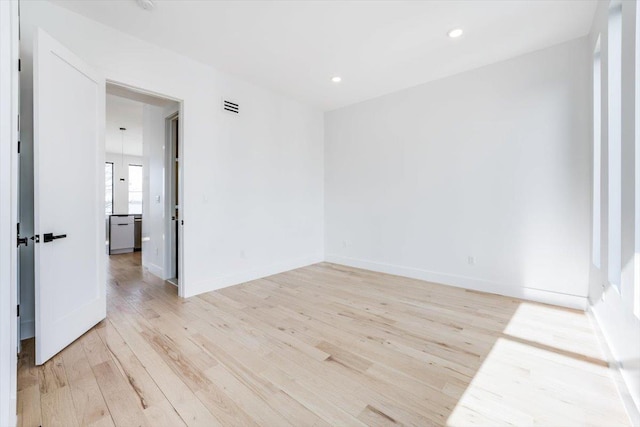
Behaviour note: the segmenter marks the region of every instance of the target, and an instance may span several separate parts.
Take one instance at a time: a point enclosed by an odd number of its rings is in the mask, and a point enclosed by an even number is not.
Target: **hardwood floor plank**
[[[246,351],[239,342],[234,341],[231,337],[212,328],[205,322],[201,321],[191,327],[197,331],[193,336],[208,351],[216,356],[223,366],[240,379],[245,386],[249,388],[261,399],[265,401],[281,415],[287,418],[290,423],[296,426],[301,425],[326,426],[328,424],[288,394],[262,376],[261,373],[267,370],[270,364],[268,359],[264,359],[255,353]]]
[[[268,402],[240,379],[238,378],[224,366],[219,364],[213,367],[206,372],[206,376],[214,383],[218,385],[239,407],[253,418],[258,425],[267,426],[292,426],[283,415],[277,412],[270,406]]]
[[[38,370],[39,378],[40,392],[44,395],[52,392],[60,388],[67,386],[67,381],[62,358],[58,355],[56,355],[46,364],[42,368]]]
[[[42,426],[53,427],[74,427],[79,425],[76,416],[70,387],[65,385],[54,389],[50,389],[47,393],[41,394],[42,422]]]
[[[364,426],[364,424],[340,408],[331,403],[327,398],[315,393],[308,388],[301,385],[283,371],[279,369],[270,369],[260,374],[267,379],[319,417],[325,420],[331,425],[335,425]]]
[[[38,427],[42,425],[41,398],[39,384],[23,387],[17,392],[17,425],[20,427]]]
[[[17,391],[37,385],[40,388],[39,381],[40,383],[39,370],[35,365],[35,340],[32,338],[22,341],[22,349],[19,355],[18,360],[17,375],[18,379],[17,386]]]
[[[116,426],[146,426],[148,425],[142,412],[144,408],[144,402],[138,393],[134,391],[134,387],[123,378],[114,362],[110,360],[97,364],[92,367],[94,374],[98,381],[101,390],[114,422]]]
[[[184,422],[190,426],[220,426],[221,424],[216,417],[212,415],[178,375],[168,366],[160,355],[156,353],[152,345],[148,343],[139,330],[135,327],[136,323],[132,318],[135,314],[130,314],[133,310],[122,301],[118,301],[114,296],[111,301],[112,309],[109,316],[109,320],[136,356]]]
[[[143,408],[143,413],[149,425],[156,426],[181,426],[186,425],[153,380],[153,379],[110,322],[98,332],[101,339],[111,354],[119,368],[138,395]]]
[[[39,370],[35,365],[35,343],[34,339],[29,339],[22,342],[22,350],[18,357],[17,378],[17,425],[21,427],[38,427],[42,425],[41,399]]]
[[[111,415],[102,395],[100,388],[85,354],[80,340],[73,343],[62,352],[62,357],[66,374],[72,394],[76,417],[80,425],[94,425],[113,426],[114,424]]]
[[[87,360],[92,367],[109,362],[112,360],[110,353],[100,338],[95,327],[83,335],[80,340],[85,353]]]

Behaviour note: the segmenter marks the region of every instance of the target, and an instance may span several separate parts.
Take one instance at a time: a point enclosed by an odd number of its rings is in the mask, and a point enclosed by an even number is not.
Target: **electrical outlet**
[[[347,240],[343,240],[342,242],[342,246],[343,248],[347,248],[348,247],[350,242]]]
[[[474,265],[476,264],[476,260],[474,256],[468,256],[468,260],[467,260],[469,265]]]

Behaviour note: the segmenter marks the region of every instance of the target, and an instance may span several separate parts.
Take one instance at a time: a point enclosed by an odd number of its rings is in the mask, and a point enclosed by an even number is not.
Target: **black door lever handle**
[[[53,235],[53,233],[44,233],[43,235],[43,239],[44,243],[50,242],[54,240],[59,239],[65,238],[68,236],[65,234],[57,235]]]

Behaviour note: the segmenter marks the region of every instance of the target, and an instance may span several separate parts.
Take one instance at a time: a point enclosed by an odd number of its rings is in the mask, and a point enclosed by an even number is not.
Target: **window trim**
[[[593,151],[592,200],[592,262],[595,267],[601,269],[602,253],[602,109],[603,105],[602,94],[602,70],[603,64],[601,52],[601,35],[598,36],[593,53],[593,80],[592,85],[593,107],[592,147]]]
[[[620,293],[621,287],[622,265],[622,11],[621,4],[617,2],[612,2],[608,15],[607,26],[607,109],[608,113],[607,128],[608,132],[607,145],[607,282]]]

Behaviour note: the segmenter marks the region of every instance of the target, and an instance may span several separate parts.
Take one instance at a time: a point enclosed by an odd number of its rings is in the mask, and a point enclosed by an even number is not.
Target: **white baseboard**
[[[165,280],[164,276],[164,272],[163,268],[155,264],[151,263],[148,264],[143,266],[152,274],[164,280]]]
[[[107,253],[109,254],[106,255],[113,255],[129,253],[133,253],[135,249],[131,248],[126,248],[128,249],[114,249]]]
[[[473,290],[496,294],[544,303],[582,310],[587,310],[587,297],[559,293],[527,287],[509,285],[466,276],[462,276],[430,271],[416,268],[389,264],[335,255],[328,255],[324,258],[327,262],[384,273],[407,277],[420,280]]]
[[[20,325],[20,336],[21,334],[20,340],[22,340],[32,338],[35,336],[35,321],[33,320],[21,320]]]
[[[314,255],[296,259],[281,263],[264,266],[257,268],[230,275],[215,277],[188,285],[188,294],[185,295],[186,298],[207,292],[239,284],[284,272],[325,261],[323,255]]]

